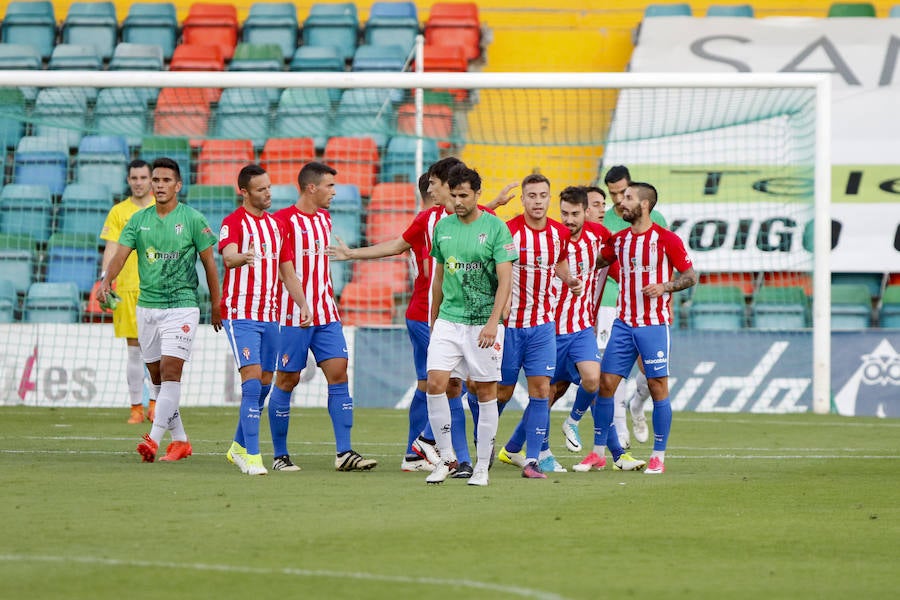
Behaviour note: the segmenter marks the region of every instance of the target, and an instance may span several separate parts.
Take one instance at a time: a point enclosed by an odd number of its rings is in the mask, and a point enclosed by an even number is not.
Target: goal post
[[[298,107],[295,121],[278,121],[283,90],[338,90],[327,109],[327,128],[316,140],[314,156],[322,160],[325,140],[334,135],[373,136],[383,162],[390,138],[429,140],[440,155],[455,154],[483,173],[487,201],[504,185],[538,168],[552,179],[554,194],[566,186],[602,181],[603,170],[614,164],[634,165],[633,177],[655,183],[660,176],[661,211],[671,210],[684,229],[676,231],[688,242],[697,242],[704,252],[693,255],[699,271],[752,273],[757,286],[768,272],[803,272],[810,276],[812,347],[809,364],[814,412],[830,411],[830,189],[830,80],[826,74],[698,73],[498,73],[264,72],[0,71],[0,89],[30,89],[21,117],[28,138],[49,125],[62,132],[83,128],[80,134],[126,133],[104,130],[95,93],[85,104],[86,118],[65,123],[51,110],[43,110],[37,90],[111,89],[250,90],[275,91],[266,107],[249,111],[264,128],[259,131],[249,124],[243,131],[251,140],[256,161],[267,138],[294,137],[317,117],[313,108]],[[717,232],[714,219],[690,224],[692,208],[706,203],[718,210],[732,210],[726,196],[704,193],[692,204],[680,202],[677,181],[688,172],[705,173],[713,187],[735,179],[759,187],[752,177],[759,172],[791,188],[786,195],[787,219],[773,218],[761,225],[751,213],[769,210],[756,196],[736,197],[732,222]],[[215,138],[236,139],[219,128],[228,116],[218,95],[214,95],[205,114],[177,116],[162,130],[159,123],[159,102],[149,105],[144,130],[128,148],[132,156],[141,157],[140,135],[190,139],[188,183],[202,186],[196,163],[203,140]],[[735,237],[728,242],[733,249],[747,244],[747,236],[755,236],[764,247],[789,220],[794,228],[793,245],[768,254],[769,247],[743,253],[719,251],[720,234]],[[349,90],[380,90],[384,102],[379,110],[354,112],[338,100]],[[440,118],[429,120],[429,107],[441,103],[415,90],[440,91],[449,106],[450,128],[442,131]],[[35,281],[45,277],[47,240],[36,244]],[[76,180],[77,142],[69,147],[68,183]],[[414,146],[415,168],[430,161],[421,141]],[[414,183],[407,167],[384,180]],[[17,167],[9,158],[5,183],[17,182]],[[59,194],[53,194],[54,227],[62,208]],[[361,212],[368,212],[371,190],[362,192]],[[504,217],[517,212],[515,201],[497,212]],[[7,211],[2,222],[8,224],[16,213]],[[398,113],[410,111],[404,127]],[[402,308],[396,312],[395,323],[402,323]],[[357,243],[370,242],[364,232]],[[11,118],[5,106],[0,117]],[[24,318],[23,304],[16,317]]]

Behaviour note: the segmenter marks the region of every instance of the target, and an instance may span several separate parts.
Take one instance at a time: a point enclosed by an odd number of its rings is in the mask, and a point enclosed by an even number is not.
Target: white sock
[[[495,399],[487,402],[479,403],[479,417],[477,426],[478,440],[476,447],[476,454],[477,458],[476,469],[483,465],[484,469],[490,463],[490,459],[498,427],[499,415],[497,400]]]
[[[570,416],[572,415],[568,415],[565,420],[565,424],[572,426],[577,426],[579,422],[575,420]]]
[[[144,367],[139,346],[132,346],[128,345],[127,350],[126,379],[129,392],[130,401],[131,405],[138,405],[143,403],[143,391]]]
[[[635,379],[636,385],[636,390],[629,403],[630,408],[633,419],[640,419],[645,418],[644,411],[644,406],[650,395],[649,387],[645,373],[639,371]]]
[[[541,461],[550,456],[552,456],[552,452],[549,450],[540,450],[538,460]]]
[[[601,457],[605,456],[606,452],[606,446],[600,445],[595,445],[593,451],[596,454]]]
[[[614,394],[614,417],[613,422],[616,428],[620,443],[624,449],[628,444],[628,432],[626,416],[626,388],[624,377],[621,381]]]
[[[187,439],[181,420],[179,410],[181,383],[176,381],[164,381],[160,386],[156,407],[156,417],[149,436],[159,444],[162,440],[164,433],[168,430],[172,430],[172,439],[178,441],[186,441]]]
[[[663,450],[664,451],[653,450],[651,454],[651,458],[655,457],[659,458],[661,462],[664,462],[665,458],[665,451]]]
[[[451,431],[451,416],[448,399],[445,393],[443,394],[426,394],[428,415],[429,419],[435,438],[436,445],[443,461],[447,462],[451,462],[456,459],[452,444]]]

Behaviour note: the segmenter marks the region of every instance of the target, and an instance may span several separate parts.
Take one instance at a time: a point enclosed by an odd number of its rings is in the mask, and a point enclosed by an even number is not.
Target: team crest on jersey
[[[262,243],[260,247],[261,255],[261,256],[266,257],[268,257],[268,253],[269,245],[268,243]]]
[[[282,366],[284,367],[288,364],[289,360],[289,355],[286,353],[282,355],[281,360]]]
[[[180,235],[183,231],[183,224],[179,223],[175,224],[174,229],[176,235]]]
[[[189,324],[183,324],[181,328],[184,333],[189,333],[191,329]]]
[[[245,360],[249,360],[250,358],[250,350],[248,347],[244,347],[241,352]]]
[[[479,233],[478,238],[479,244],[483,244],[485,243],[487,238],[487,234],[485,233]]]
[[[657,242],[654,241],[649,244],[649,252],[654,255],[657,251]]]
[[[222,241],[226,239],[228,237],[229,233],[229,229],[228,225],[223,225],[220,231],[219,240]]]

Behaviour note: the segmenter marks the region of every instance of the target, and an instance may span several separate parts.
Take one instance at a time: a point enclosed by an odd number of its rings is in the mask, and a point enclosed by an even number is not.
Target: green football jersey
[[[153,308],[199,307],[198,287],[199,283],[196,267],[198,253],[214,245],[217,240],[206,219],[199,211],[180,203],[168,214],[161,219],[154,206],[139,211],[128,221],[119,238],[119,244],[135,249],[138,259],[138,269],[140,280],[139,306]]]
[[[462,223],[455,214],[442,219],[435,225],[431,254],[443,267],[443,300],[440,306],[439,317],[448,321],[470,325],[484,325],[493,311],[498,283],[495,264],[515,261],[518,257],[509,229],[502,220],[484,211],[477,220],[468,224]]]
[[[614,212],[614,208],[610,208],[606,212],[603,220],[603,224],[611,233],[615,233],[624,229],[631,225]],[[616,306],[619,289],[618,283],[609,276],[600,301],[600,306]],[[653,210],[650,215],[652,221],[667,229],[668,227],[666,219],[658,211]]]

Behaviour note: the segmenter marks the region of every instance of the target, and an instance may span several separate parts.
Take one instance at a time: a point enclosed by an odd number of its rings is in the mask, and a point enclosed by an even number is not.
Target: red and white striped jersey
[[[430,321],[432,276],[434,271],[434,259],[430,254],[432,243],[434,227],[438,221],[448,214],[442,206],[434,206],[419,213],[407,229],[403,232],[402,237],[411,247],[414,281],[413,288],[406,314],[407,319],[417,321],[426,322]]]
[[[280,223],[271,215],[265,212],[258,218],[240,207],[224,219],[220,231],[218,249],[220,253],[230,244],[236,244],[238,253],[247,252],[252,245],[257,257],[253,264],[234,268],[225,268],[221,306],[221,314],[224,319],[249,319],[266,322],[278,321],[278,313],[280,288],[278,274],[279,263],[293,261],[293,250],[283,243],[283,233]]]
[[[557,335],[574,333],[594,326],[596,312],[595,307],[596,290],[598,281],[598,269],[596,264],[603,242],[610,237],[610,233],[601,223],[585,222],[578,240],[570,239],[568,246],[568,264],[571,275],[582,281],[584,285],[583,292],[577,296],[557,277],[552,278],[557,301],[555,317]],[[607,268],[602,268],[604,281],[605,280]]]
[[[513,263],[512,275],[511,309],[507,326],[519,328],[533,327],[553,321],[555,316],[553,291],[551,285],[555,265],[566,258],[570,232],[557,221],[550,219],[542,230],[534,230],[526,225],[524,215],[520,215],[507,222],[519,255],[518,261]]]
[[[341,320],[334,297],[334,291],[329,268],[329,259],[325,252],[330,242],[332,224],[330,213],[322,208],[313,214],[302,213],[295,205],[277,211],[274,216],[282,223],[286,244],[292,248],[294,255],[294,264],[297,274],[301,281],[306,299],[313,317],[312,326],[322,325]],[[300,310],[281,284],[280,299],[281,305],[280,324],[285,325],[299,325]]]
[[[683,271],[692,266],[692,261],[678,235],[654,223],[645,233],[634,234],[630,227],[613,234],[601,250],[601,255],[608,261],[618,261],[621,270],[619,295],[617,302],[617,314],[619,319],[633,327],[667,324],[671,324],[670,293],[665,293],[656,298],[647,297],[641,291],[645,286],[670,281],[674,270]]]

